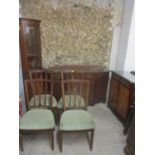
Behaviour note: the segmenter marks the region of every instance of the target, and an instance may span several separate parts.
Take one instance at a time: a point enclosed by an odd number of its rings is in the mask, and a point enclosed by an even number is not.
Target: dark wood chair
[[[64,77],[63,72],[62,74],[61,86],[62,92],[62,97],[59,101],[59,103],[62,102],[62,106],[63,112],[61,116],[59,125],[58,130],[58,141],[60,150],[62,153],[62,148],[63,134],[66,133],[84,132],[86,135],[87,136],[90,148],[90,150],[92,150],[93,144],[93,140],[95,127],[95,123],[89,114],[87,110],[88,101],[89,89],[89,82],[88,80],[76,79],[71,76],[71,78],[65,80]],[[89,134],[90,132],[90,136]]]
[[[33,70],[30,70],[29,73],[29,79],[31,80],[36,79],[40,79],[40,80],[44,79],[48,79],[51,80],[52,84],[53,82],[53,88],[54,86],[54,77],[53,73],[46,69],[37,69]],[[54,115],[55,121],[56,123],[57,121],[57,101],[55,97],[53,95],[53,102],[52,106],[53,106],[52,110]],[[47,96],[49,96],[49,92],[50,88],[48,88],[49,86],[47,85],[47,89],[46,93],[47,91]]]
[[[80,72],[71,70],[65,70],[65,71],[61,73],[61,79],[65,80],[78,79],[78,80],[83,79],[82,76],[82,74]],[[58,102],[57,105],[57,124],[59,124],[60,120],[61,114],[64,112],[63,107],[62,97],[61,97]],[[67,99],[67,96],[66,97]]]
[[[54,149],[54,135],[55,123],[53,114],[52,110],[53,106],[53,82],[52,84],[51,80],[43,79],[32,79],[30,80],[25,80],[24,83],[25,88],[26,102],[28,109],[28,111],[20,118],[19,127],[20,145],[22,152],[23,150],[23,133],[34,132],[40,132],[44,131],[48,132],[52,149],[53,151]],[[47,93],[48,90],[48,95]]]

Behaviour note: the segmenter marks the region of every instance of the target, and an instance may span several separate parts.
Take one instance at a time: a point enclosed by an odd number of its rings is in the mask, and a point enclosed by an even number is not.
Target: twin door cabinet
[[[42,67],[41,58],[41,47],[40,30],[40,22],[42,21],[34,19],[20,18],[19,21],[19,27],[20,25],[19,33],[20,49],[21,61],[23,74],[24,80],[27,76],[28,71],[34,69],[38,69]]]
[[[76,77],[80,79],[84,79],[89,80],[90,84],[89,90],[88,103],[91,107],[92,106],[98,103],[105,103],[106,101],[107,88],[108,84],[109,71],[105,71],[101,66],[81,65],[65,65],[61,66],[55,66],[50,68],[49,71],[52,71],[54,75],[54,95],[58,101],[62,95],[61,90],[61,73],[62,71],[66,73],[65,74],[72,72],[72,74]]]
[[[134,105],[135,95],[135,88],[134,75],[133,75],[129,72],[123,72],[120,71],[116,72],[112,72],[110,83],[110,87],[108,101],[108,106],[111,110],[125,126],[125,122],[126,123],[128,118],[129,112],[131,105]]]

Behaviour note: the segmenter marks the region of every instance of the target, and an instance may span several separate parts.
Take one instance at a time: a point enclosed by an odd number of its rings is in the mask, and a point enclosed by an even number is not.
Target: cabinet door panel
[[[111,79],[111,83],[109,95],[109,102],[108,100],[109,104],[108,102],[109,106],[113,109],[116,109],[117,104],[118,96],[119,82],[117,80],[113,79]]]
[[[21,18],[20,19],[20,46],[21,56],[22,66],[23,72],[25,76],[26,77],[28,71],[32,69],[36,69],[41,68],[41,49],[40,32],[40,20],[31,19]]]
[[[103,102],[104,103],[106,99],[107,88],[108,82],[108,77],[109,73],[107,72],[103,73],[105,74],[101,73],[100,73],[93,75],[94,77],[94,86],[93,90],[94,94],[95,98],[94,96],[94,101],[92,102],[97,103]]]
[[[119,115],[124,119],[126,119],[128,110],[129,102],[128,104],[129,99],[129,95],[130,91],[129,93],[129,88],[126,87],[122,85],[119,86],[119,87],[118,102],[116,110]]]

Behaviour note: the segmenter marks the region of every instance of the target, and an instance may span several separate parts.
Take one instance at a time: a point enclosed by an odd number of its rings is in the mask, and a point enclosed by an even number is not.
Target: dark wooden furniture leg
[[[134,114],[134,105],[131,105],[129,113],[127,120],[125,124],[125,129],[124,127],[123,133],[124,135],[127,134],[129,127],[131,123],[132,118]]]
[[[90,149],[90,151],[92,151],[93,145],[94,134],[94,130],[92,130],[87,132],[86,131],[86,136]],[[90,136],[89,134],[90,131]]]
[[[92,130],[91,133],[91,138],[90,149],[92,152],[93,144],[94,134],[94,130]]]
[[[127,138],[127,142],[126,146],[124,150],[125,155],[135,155],[135,113],[134,113],[132,118],[130,126],[128,132]]]
[[[54,132],[51,131],[52,138],[51,136],[52,142],[52,150],[54,150]]]
[[[49,130],[48,132],[49,138],[49,142],[52,149],[53,151],[54,149],[54,134],[52,130]]]
[[[63,142],[63,132],[59,131],[58,130],[58,134],[59,144],[60,152],[62,152]]]
[[[20,130],[19,133],[19,140],[20,146],[22,153],[24,151],[23,146],[23,136]]]

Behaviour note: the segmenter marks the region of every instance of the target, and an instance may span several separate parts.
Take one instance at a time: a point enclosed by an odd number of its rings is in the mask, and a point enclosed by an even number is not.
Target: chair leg
[[[23,136],[21,132],[19,132],[19,142],[22,153],[24,151],[23,144]]]
[[[92,129],[91,134],[90,147],[90,149],[92,152],[94,138],[94,129],[93,131]]]
[[[60,152],[62,152],[63,142],[63,132],[59,131],[58,131],[58,138],[59,144]]]
[[[53,131],[51,132],[52,136],[51,139],[52,137],[52,150],[54,150],[54,132]]]
[[[54,149],[54,132],[51,130],[48,131],[50,145],[52,149],[53,151]]]

